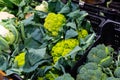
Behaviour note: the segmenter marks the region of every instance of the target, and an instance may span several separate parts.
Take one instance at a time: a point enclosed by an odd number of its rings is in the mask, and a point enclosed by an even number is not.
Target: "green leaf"
[[[74,78],[69,74],[67,73],[55,79],[56,80],[74,80]]]
[[[27,51],[30,51],[26,54],[25,59],[26,57],[25,64],[23,67],[24,72],[29,72],[33,71],[40,65],[44,63],[49,62],[47,59],[50,57],[46,54],[46,48],[38,49],[32,49],[32,48]]]
[[[10,0],[12,3],[18,6],[22,0]]]
[[[70,3],[68,3],[57,13],[69,13],[70,11]]]
[[[29,55],[26,57],[29,59],[31,60],[29,60],[31,65],[34,65],[35,63],[40,61],[40,60],[45,58],[46,50],[46,48],[38,49],[32,49],[32,47],[29,51]]]
[[[43,36],[40,30],[38,29],[36,29],[31,35],[33,39],[39,42],[43,42]]]
[[[69,16],[71,18],[78,18],[80,15],[80,10],[75,10],[77,11],[74,11],[68,14],[67,16]]]
[[[83,49],[78,46],[77,46],[67,55],[65,56],[71,56],[72,59],[75,59],[77,52],[81,50],[81,49]]]
[[[31,36],[30,38],[26,38],[24,41],[24,46],[27,48],[38,48],[41,44],[33,39]]]
[[[8,75],[15,74],[19,74],[20,75],[22,71],[21,69],[12,68],[7,70],[6,71],[7,76]]]
[[[8,62],[9,56],[5,53],[6,54],[3,53],[1,54],[0,55],[0,70],[6,70],[8,67]]]
[[[73,22],[68,22],[66,25],[66,26],[70,26],[72,28],[76,30],[76,24]]]
[[[65,37],[65,39],[72,38],[72,37],[76,37],[78,34],[75,30],[71,29],[67,31]]]

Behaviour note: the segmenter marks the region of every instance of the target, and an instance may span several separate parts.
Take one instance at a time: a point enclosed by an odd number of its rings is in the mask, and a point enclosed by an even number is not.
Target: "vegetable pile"
[[[117,56],[117,58],[114,57],[116,57],[115,54],[116,53],[112,47],[110,46],[105,46],[104,44],[101,44],[97,45],[98,46],[92,48],[89,52],[87,58],[87,60],[85,64],[79,67],[78,72],[78,74],[76,80],[89,80],[87,79],[92,80],[120,80],[120,76],[119,72],[120,68],[119,61],[120,63],[119,59],[120,57],[119,57],[120,55],[118,51]]]
[[[70,74],[69,73],[70,69],[74,66],[78,59],[82,57],[89,46],[94,43],[96,35],[92,29],[90,22],[85,18],[85,17],[89,14],[84,11],[81,11],[78,4],[74,3],[70,0],[65,4],[60,0],[49,0],[48,2],[44,1],[39,3],[39,2],[31,0],[8,0],[6,3],[6,0],[1,0],[0,3],[1,4],[0,11],[9,14],[7,18],[2,18],[0,24],[0,61],[0,70],[4,71],[8,76],[14,73],[15,74],[19,75],[23,80],[74,80]],[[106,51],[106,56],[104,57],[105,59],[109,57],[109,55]],[[101,59],[100,63],[105,60]],[[15,6],[18,9],[14,9]],[[10,16],[13,15],[12,17]]]

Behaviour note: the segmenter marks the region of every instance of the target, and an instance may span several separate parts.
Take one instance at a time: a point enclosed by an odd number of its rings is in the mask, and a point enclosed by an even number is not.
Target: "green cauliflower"
[[[64,57],[65,56],[71,51],[78,45],[78,40],[76,39],[68,39],[60,41],[52,48],[51,54],[53,57],[53,59],[54,63],[58,61],[58,60],[62,55]]]
[[[117,67],[114,72],[114,75],[118,78],[120,78],[120,67]]]
[[[103,73],[101,68],[99,67],[98,66],[96,63],[90,62],[91,63],[86,63],[85,65],[80,68],[79,73],[77,76],[77,79],[75,80],[89,80],[87,79],[92,80],[105,80],[107,78],[106,74]]]
[[[66,20],[65,16],[61,14],[49,13],[47,17],[46,16],[44,26],[46,30],[47,28],[48,32],[51,32],[49,33],[53,36],[57,36],[61,28],[62,26],[63,28],[64,23],[65,25]]]
[[[114,51],[113,48],[105,46],[106,45],[101,44],[99,45],[98,45],[90,50],[90,52],[89,52],[87,57],[89,62],[94,62],[101,65],[105,67],[110,66],[112,63],[113,58],[111,56],[112,52]]]
[[[78,38],[84,38],[88,35],[88,31],[85,29],[80,30],[82,31],[78,31]]]

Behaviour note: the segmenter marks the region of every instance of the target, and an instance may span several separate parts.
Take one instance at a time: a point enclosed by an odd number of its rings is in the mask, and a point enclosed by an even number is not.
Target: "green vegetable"
[[[22,0],[10,0],[11,2],[17,6],[19,6],[19,5]]]
[[[100,65],[104,66],[105,67],[110,66],[112,64],[113,58],[110,56],[109,56],[105,58],[100,61]]]
[[[58,77],[59,78],[54,79],[57,80],[74,80],[74,78],[69,74],[67,73],[63,75]]]
[[[8,50],[10,45],[16,44],[18,40],[18,32],[16,28],[12,23],[13,23],[12,20],[7,20],[5,21],[0,23],[0,45],[1,43],[0,48],[0,52],[2,50],[6,52],[6,50]]]
[[[110,77],[108,78],[106,79],[108,80],[120,80],[120,78]]]
[[[77,76],[77,79],[75,80],[89,80],[87,79],[92,80],[103,80],[104,77],[104,80],[108,77],[103,73],[101,68],[99,67],[97,67],[99,66],[95,63],[90,62],[92,63],[87,63],[83,66],[80,68],[79,73]]]
[[[114,72],[114,75],[118,78],[120,78],[120,67],[117,67]]]
[[[88,35],[88,31],[86,29],[82,29],[82,30],[78,32],[78,38],[84,38]]]
[[[18,68],[19,67],[22,67],[25,63],[25,53],[23,53],[25,52],[21,53],[15,57],[15,58],[14,62],[17,63]]]
[[[99,44],[101,45],[98,45],[90,50],[90,51],[87,57],[89,62],[94,62],[101,65],[105,67],[110,66],[112,62],[112,57],[109,55],[113,52],[113,48],[107,47],[106,46],[102,44],[103,45]],[[107,48],[107,49],[106,50],[106,48]],[[108,48],[109,48],[109,49],[108,50]]]
[[[68,39],[60,41],[52,48],[51,54],[53,57],[54,64],[57,60],[58,62],[58,60],[62,55],[63,57],[66,56],[68,53],[69,55],[69,52],[73,50],[78,44],[78,40],[74,39]]]
[[[61,27],[63,27],[64,23],[65,25],[66,20],[65,16],[61,14],[49,13],[47,17],[45,19],[44,27],[50,32],[52,36],[57,36],[59,32]]]
[[[0,0],[0,6],[5,7],[6,6],[10,8],[13,8],[13,4],[8,0]]]

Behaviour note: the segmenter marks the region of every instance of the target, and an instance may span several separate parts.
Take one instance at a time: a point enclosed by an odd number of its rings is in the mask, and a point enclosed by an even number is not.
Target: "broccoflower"
[[[67,40],[63,40],[59,42],[52,48],[51,55],[53,56],[53,60],[54,62],[58,61],[59,57],[62,56],[64,57],[66,55],[71,51],[73,50],[71,49],[74,49],[78,44],[78,40],[74,39],[65,39]]]
[[[18,66],[18,67],[22,67],[25,63],[25,53],[23,53],[25,52],[21,53],[17,56],[15,58],[14,62],[16,62]]]
[[[84,38],[88,35],[88,31],[86,29],[82,29],[82,30],[78,32],[78,38]]]
[[[61,14],[49,13],[47,17],[45,19],[44,27],[50,32],[52,36],[57,36],[59,31],[62,26],[63,28],[63,26],[66,21],[66,20],[65,16]]]

